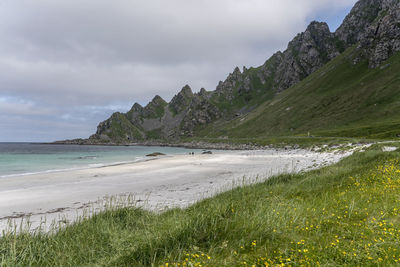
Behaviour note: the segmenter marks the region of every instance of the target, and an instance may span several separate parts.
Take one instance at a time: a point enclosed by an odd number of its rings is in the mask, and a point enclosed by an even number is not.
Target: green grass
[[[161,118],[164,116],[165,112],[165,107],[169,104],[160,98],[157,103],[150,102],[145,108],[145,114],[146,116],[142,118],[149,119],[156,119]]]
[[[162,129],[153,129],[155,130],[147,131],[146,134],[146,138],[152,140],[162,140]]]
[[[379,266],[398,265],[400,258],[400,152],[382,152],[378,145],[363,153],[357,153],[335,165],[310,172],[293,175],[281,175],[262,183],[238,188],[198,203],[186,209],[176,209],[157,214],[134,208],[113,209],[71,226],[52,235],[40,234],[8,234],[0,239],[0,266],[167,266],[220,266],[264,266],[268,264],[284,264],[292,266],[308,265],[339,266]]]
[[[135,127],[126,117],[124,114],[119,113],[115,113],[110,117],[111,122],[111,126],[107,129],[105,133],[114,141],[118,143],[125,143],[129,141],[130,140],[141,140],[144,138],[143,137],[140,130]],[[127,138],[129,137],[130,139]]]

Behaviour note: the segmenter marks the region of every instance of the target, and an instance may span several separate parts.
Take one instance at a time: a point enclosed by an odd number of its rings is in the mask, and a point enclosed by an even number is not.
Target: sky
[[[241,67],[260,66],[276,51],[285,49],[289,41],[298,33],[304,31],[309,23],[314,20],[327,22],[332,32],[339,26],[357,0],[150,0],[149,0],[0,0],[0,142],[48,142],[58,140],[88,137],[95,132],[99,122],[105,120],[115,111],[127,112],[135,101],[145,106],[156,94],[168,101],[188,83],[195,92],[201,89],[214,90],[219,80],[223,80],[237,66]]]

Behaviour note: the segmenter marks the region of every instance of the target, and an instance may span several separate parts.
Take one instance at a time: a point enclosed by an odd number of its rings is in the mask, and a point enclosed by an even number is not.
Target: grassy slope
[[[369,69],[366,62],[361,62],[355,65],[352,62],[353,54],[357,52],[355,48],[351,48],[301,82],[269,100],[245,117],[227,122],[218,122],[199,132],[198,137],[216,138],[222,136],[239,139],[251,136],[255,138],[277,136],[306,136],[310,131],[312,135],[330,137],[393,138],[400,134],[400,75],[400,53],[395,54],[386,64],[390,64],[385,68]]]
[[[127,136],[130,136],[137,140],[139,140],[143,139],[143,137],[139,129],[138,129],[132,124],[129,121],[123,114],[119,113],[114,113],[111,118],[112,122],[111,121],[111,126],[107,132],[106,133],[111,139],[116,141],[117,142],[122,142],[122,143],[127,141]]]
[[[261,184],[235,189],[199,203],[185,210],[176,209],[158,215],[135,209],[112,210],[67,228],[52,236],[40,235],[7,235],[0,239],[0,266],[74,266],[81,265],[128,266],[175,265],[200,266],[246,266],[282,263],[293,265],[307,264],[338,265],[384,266],[398,264],[400,259],[400,213],[400,169],[399,162],[400,152],[382,152],[376,147],[365,152],[354,155],[333,166],[303,174],[279,176]]]

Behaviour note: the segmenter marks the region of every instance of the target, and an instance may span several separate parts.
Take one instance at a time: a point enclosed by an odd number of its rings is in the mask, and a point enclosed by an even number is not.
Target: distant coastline
[[[91,145],[114,146],[146,146],[169,147],[178,147],[196,149],[204,149],[227,150],[257,150],[270,149],[276,147],[272,145],[263,146],[255,144],[243,144],[221,143],[211,143],[202,141],[182,142],[170,142],[154,141],[150,141],[130,143],[118,143],[110,142],[106,143],[93,141],[89,139],[74,139],[72,140],[67,140],[57,141],[44,144],[49,144],[78,145]],[[300,148],[296,145],[294,145],[289,148]]]

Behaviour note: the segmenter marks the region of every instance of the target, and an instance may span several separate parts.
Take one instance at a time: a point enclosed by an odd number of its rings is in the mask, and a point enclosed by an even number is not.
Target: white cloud
[[[146,1],[130,0],[4,0],[0,6],[0,96],[11,96],[21,99],[27,99],[36,105],[18,104],[22,113],[35,110],[40,113],[50,110],[57,110],[53,116],[54,122],[71,112],[67,110],[91,106],[104,106],[123,102],[123,106],[128,106],[134,102],[145,104],[157,93],[168,100],[185,84],[190,84],[196,91],[203,87],[211,91],[236,66],[256,66],[261,64],[276,50],[283,49],[296,33],[304,30],[310,19],[325,12],[330,13],[355,4],[355,0],[218,0],[150,0]],[[2,103],[1,111],[10,112],[12,103]],[[90,117],[90,130],[96,125],[98,117]]]
[[[27,101],[25,100],[12,97],[0,97],[0,114],[14,115],[23,116],[46,115],[49,115],[54,113],[55,112],[51,108],[41,107],[36,106],[32,101]]]

